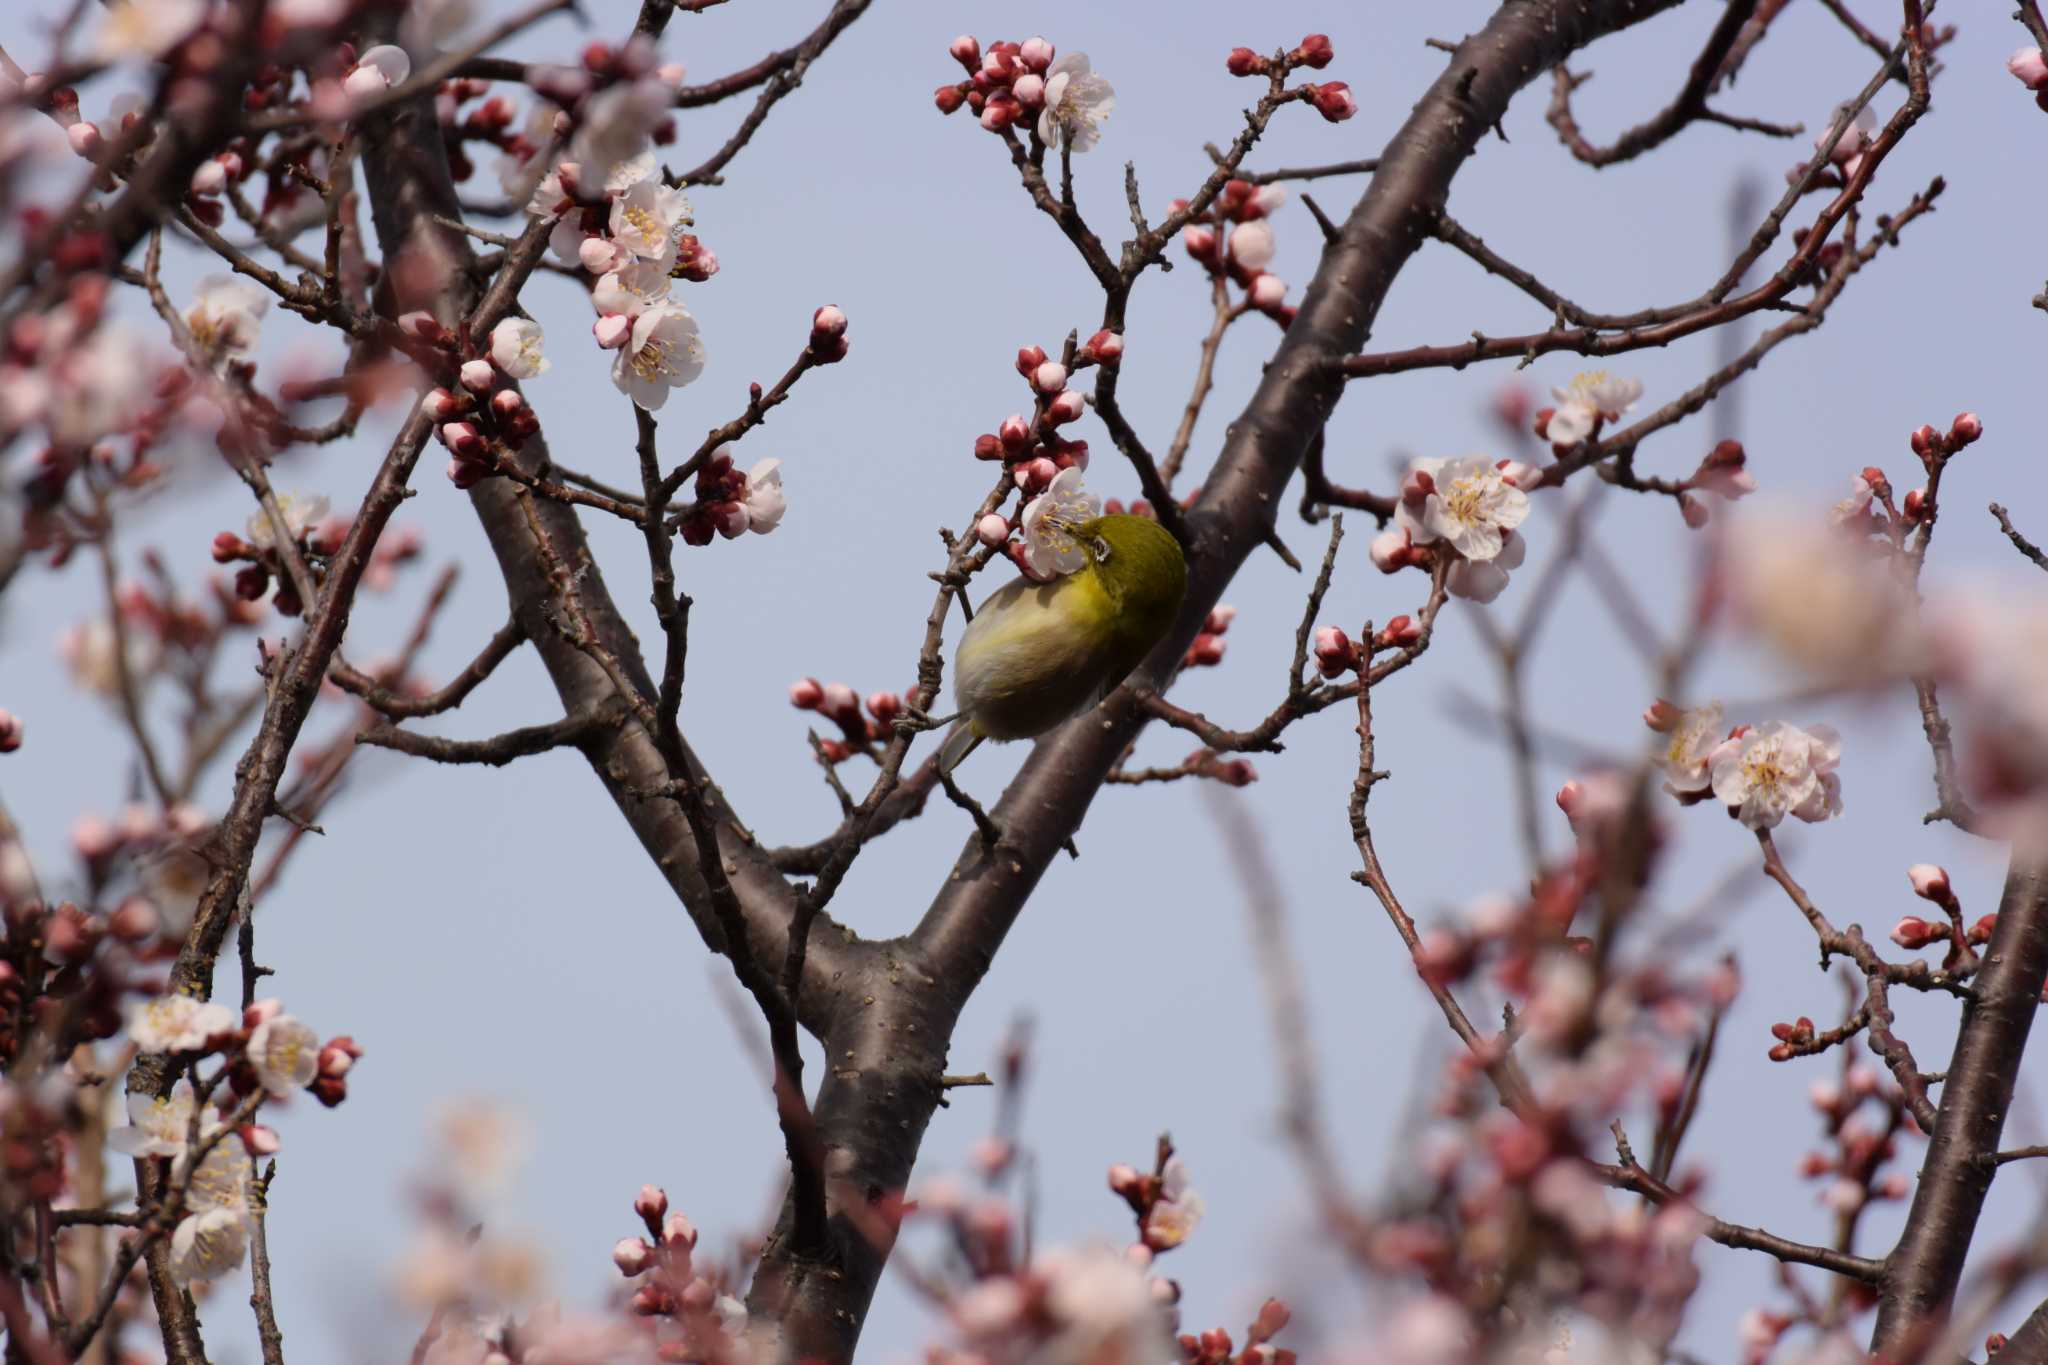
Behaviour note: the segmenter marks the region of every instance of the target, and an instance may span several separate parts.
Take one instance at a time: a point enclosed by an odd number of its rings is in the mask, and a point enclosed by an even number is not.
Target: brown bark
[[[1899,1243],[1887,1259],[1871,1350],[1905,1357],[1924,1344],[1940,1326],[1955,1293],[1983,1205],[1997,1169],[1993,1160],[2014,1092],[2018,1071],[2048,970],[2048,859],[2035,852],[2018,852],[2012,861],[1993,934],[1964,1014],[1916,1192]],[[2048,1332],[2036,1327],[2033,1337],[2048,1337]]]

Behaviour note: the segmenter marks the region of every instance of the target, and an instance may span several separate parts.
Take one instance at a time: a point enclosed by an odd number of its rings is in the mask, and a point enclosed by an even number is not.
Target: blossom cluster
[[[1665,779],[1665,789],[1686,804],[1707,800],[1710,793],[1749,829],[1772,830],[1788,815],[1809,822],[1822,822],[1841,813],[1840,736],[1829,726],[1817,725],[1802,729],[1778,720],[1757,725],[1739,724],[1723,734],[1724,712],[1718,701],[1686,709],[1660,699],[1643,713],[1646,725],[1663,738],[1656,762]]]
[[[793,708],[816,712],[839,727],[842,738],[820,740],[818,749],[825,762],[835,765],[858,753],[874,757],[874,745],[888,740],[895,719],[905,711],[905,696],[915,694],[884,691],[871,692],[865,700],[868,715],[862,715],[862,700],[851,687],[841,682],[821,683],[807,676],[790,685],[788,695]]]
[[[1268,58],[1247,47],[1233,48],[1226,58],[1226,69],[1235,77],[1286,75],[1299,68],[1320,69],[1328,66],[1334,57],[1333,45],[1326,34],[1309,34],[1293,49]],[[1358,107],[1348,85],[1343,82],[1304,83],[1291,92],[1295,97],[1308,101],[1329,122],[1341,122],[1355,115]]]
[[[1370,554],[1376,566],[1388,574],[1407,567],[1433,568],[1439,556],[1448,557],[1444,583],[1449,594],[1481,603],[1492,602],[1507,586],[1509,572],[1523,563],[1527,546],[1516,530],[1528,516],[1530,504],[1522,485],[1536,486],[1539,476],[1518,461],[1489,462],[1479,457],[1415,459],[1404,478],[1392,526],[1373,541]]]
[[[1115,92],[1107,80],[1094,72],[1086,54],[1075,52],[1056,59],[1054,46],[1043,37],[991,43],[985,52],[977,38],[962,34],[949,45],[949,53],[969,72],[965,81],[939,87],[934,100],[941,112],[949,114],[964,106],[979,116],[983,128],[1005,135],[1015,126],[1027,127],[1039,145],[1078,152],[1090,151],[1100,140],[1102,123],[1115,108]]]
[[[721,446],[706,459],[695,479],[696,501],[674,517],[674,525],[686,543],[701,546],[709,543],[715,536],[731,539],[747,533],[769,534],[779,526],[787,505],[782,489],[781,460],[771,457],[760,459],[744,472],[735,467],[730,446]]]

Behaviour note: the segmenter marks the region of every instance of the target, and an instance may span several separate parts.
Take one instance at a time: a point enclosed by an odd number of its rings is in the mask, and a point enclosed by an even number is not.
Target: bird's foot
[[[903,710],[894,718],[893,725],[897,734],[914,735],[943,727],[958,719],[958,713],[942,717],[934,717],[919,709],[906,703]]]

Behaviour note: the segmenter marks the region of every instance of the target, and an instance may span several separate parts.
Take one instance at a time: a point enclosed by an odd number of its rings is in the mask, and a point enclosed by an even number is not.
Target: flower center
[[[673,349],[671,343],[659,339],[651,338],[631,356],[630,366],[642,380],[652,380],[663,377],[669,370],[669,359]]]
[[[1442,495],[1445,510],[1455,520],[1464,525],[1474,525],[1483,521],[1483,505],[1487,490],[1483,480],[1474,476],[1467,476],[1453,481]]]

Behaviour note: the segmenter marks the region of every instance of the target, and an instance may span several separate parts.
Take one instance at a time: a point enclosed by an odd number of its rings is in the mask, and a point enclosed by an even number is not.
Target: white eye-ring
[[[1097,562],[1106,563],[1111,556],[1111,549],[1105,538],[1098,536],[1092,539],[1091,548]]]

